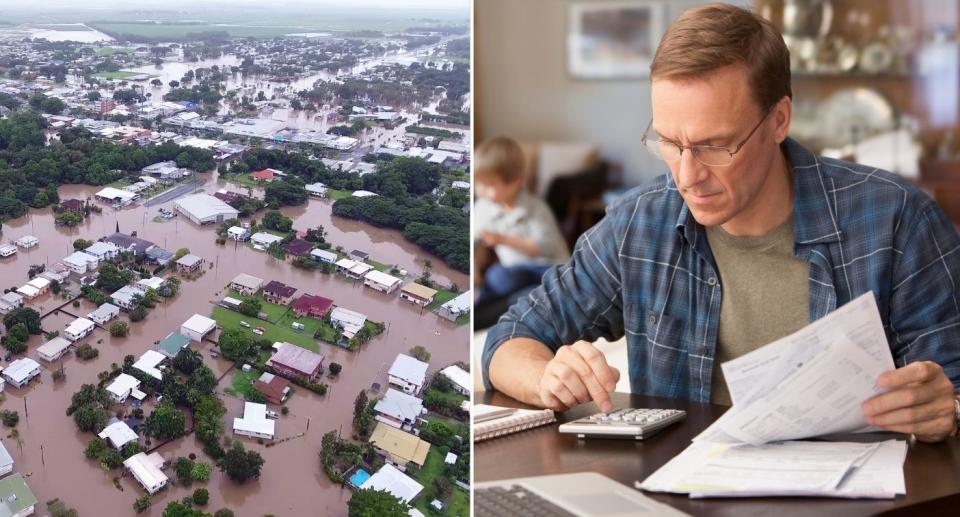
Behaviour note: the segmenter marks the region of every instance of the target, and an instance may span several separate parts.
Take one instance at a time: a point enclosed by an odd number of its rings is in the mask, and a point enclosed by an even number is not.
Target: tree
[[[2,421],[3,425],[7,427],[15,427],[19,422],[19,415],[17,411],[5,410],[0,410],[0,421]]]
[[[374,419],[370,409],[371,404],[365,390],[361,390],[355,400],[353,424],[358,435],[363,438],[367,437],[372,431],[374,423]]]
[[[234,360],[241,360],[247,357],[253,351],[253,340],[251,336],[240,329],[233,328],[225,329],[221,334],[218,343],[221,350],[225,357]]]
[[[188,248],[181,248],[177,250],[172,258],[174,262],[178,260],[184,256],[190,253],[190,249]]]
[[[176,80],[172,80],[167,84],[171,87],[169,88],[177,88],[180,86],[180,82]]]
[[[129,331],[129,326],[126,322],[120,321],[116,321],[111,324],[109,329],[111,336],[116,337],[124,337],[128,335]]]
[[[78,513],[75,509],[67,507],[65,503],[56,498],[47,502],[47,507],[51,517],[78,517]]]
[[[264,461],[260,454],[254,451],[246,451],[241,442],[234,442],[232,447],[225,455],[220,469],[225,472],[229,478],[239,483],[244,483],[249,480],[259,478],[261,469]]]
[[[151,499],[149,495],[145,495],[135,500],[133,506],[137,514],[141,513],[149,509],[152,503]]]
[[[339,365],[341,364],[335,362],[331,362],[329,366],[329,369],[330,375],[334,376],[339,375],[339,374],[342,370],[342,365]]]
[[[224,508],[214,513],[214,517],[235,517],[234,513],[232,510]]]
[[[172,362],[173,367],[186,375],[190,375],[199,367],[203,365],[203,359],[200,353],[188,347],[181,349],[173,359]]]
[[[186,457],[178,457],[173,463],[173,468],[179,483],[185,487],[189,487],[192,483],[193,479],[192,472],[195,465],[193,461]]]
[[[293,223],[291,219],[285,216],[279,211],[271,210],[264,215],[262,222],[263,227],[280,232],[287,232],[291,231]]]
[[[98,459],[109,450],[109,445],[105,440],[95,436],[89,441],[84,453],[87,458]]]
[[[191,472],[191,476],[194,480],[201,481],[209,481],[211,473],[211,468],[210,464],[200,461],[196,461]]]
[[[420,345],[416,345],[409,350],[410,355],[421,361],[425,362],[429,362],[431,355],[429,351],[424,347]]]
[[[46,113],[56,115],[61,113],[64,109],[65,105],[61,99],[54,97],[46,97],[41,104],[40,110]]]
[[[255,299],[244,299],[240,304],[237,310],[241,313],[253,317],[257,317],[262,307],[261,302]]]
[[[379,491],[371,489],[357,490],[352,496],[348,503],[348,517],[403,517],[407,516],[409,511],[407,506],[403,501],[386,491]]]
[[[101,95],[99,91],[91,91],[86,94],[86,98],[90,101],[91,101],[95,102],[100,100],[101,99]]]
[[[164,402],[157,406],[149,416],[145,424],[148,434],[162,440],[177,438],[186,434],[185,421],[185,417],[182,412],[178,410],[170,404]]]
[[[275,181],[266,185],[264,192],[264,201],[268,204],[276,203],[281,206],[301,205],[305,203],[309,197],[309,195],[305,188],[303,181],[296,178],[291,178],[279,181]]]
[[[37,335],[41,333],[41,325],[39,313],[34,309],[27,307],[22,307],[9,312],[4,316],[3,321],[4,326],[9,329],[20,323],[24,324],[27,328],[30,334]]]
[[[204,506],[208,503],[209,499],[209,493],[207,489],[203,488],[199,488],[194,491],[192,497],[193,503],[199,506]]]
[[[3,347],[9,352],[13,354],[21,354],[27,351],[27,346],[25,341],[15,336],[10,336],[4,337],[3,342]]]
[[[99,274],[95,286],[107,292],[114,292],[129,284],[134,279],[134,272],[127,270],[121,271],[114,263],[106,262],[99,266],[98,271]]]
[[[22,321],[10,328],[8,333],[8,337],[12,337],[22,342],[26,341],[29,337],[29,332],[26,325]]]
[[[89,406],[83,406],[73,413],[74,420],[79,430],[85,432],[98,432],[104,428],[109,418],[107,411],[101,407]]]
[[[130,313],[130,320],[134,322],[139,322],[146,318],[148,311],[143,305],[137,305]]]

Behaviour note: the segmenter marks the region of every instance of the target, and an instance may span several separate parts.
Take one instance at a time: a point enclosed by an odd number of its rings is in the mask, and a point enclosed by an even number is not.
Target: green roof
[[[37,504],[38,500],[27,485],[21,473],[16,473],[0,480],[0,517],[9,517]]]
[[[175,357],[182,348],[186,347],[189,343],[189,338],[186,336],[177,332],[173,332],[158,343],[158,351],[171,358]]]

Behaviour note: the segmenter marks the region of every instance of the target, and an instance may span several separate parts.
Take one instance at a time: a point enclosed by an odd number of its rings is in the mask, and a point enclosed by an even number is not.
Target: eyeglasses
[[[642,138],[642,142],[649,153],[659,159],[672,163],[679,162],[684,150],[690,150],[696,160],[704,165],[714,167],[721,167],[730,165],[734,158],[757,130],[771,112],[771,107],[764,115],[745,138],[732,150],[726,147],[709,145],[694,145],[686,146],[670,141],[658,139],[648,139],[647,135],[652,127],[652,119],[648,125]]]

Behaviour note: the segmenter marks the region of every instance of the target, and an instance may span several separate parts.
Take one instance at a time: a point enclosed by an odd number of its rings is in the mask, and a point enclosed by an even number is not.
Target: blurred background
[[[649,62],[664,29],[686,8],[709,2],[683,0],[476,0],[474,5],[475,85],[475,144],[503,135],[517,140],[525,150],[528,191],[549,205],[570,248],[578,236],[603,216],[605,206],[628,189],[668,171],[664,164],[647,155],[639,140],[651,116]],[[790,135],[816,152],[879,167],[903,175],[932,195],[956,224],[960,224],[960,37],[960,1],[951,0],[743,0],[729,2],[753,9],[779,27],[791,52],[795,116]],[[475,352],[483,345],[484,332],[528,288],[475,308]],[[608,353],[626,363],[622,344],[607,345]]]

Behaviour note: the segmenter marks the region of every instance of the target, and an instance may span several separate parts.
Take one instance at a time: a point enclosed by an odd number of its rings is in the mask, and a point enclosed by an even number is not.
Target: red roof
[[[274,296],[285,298],[292,296],[297,290],[295,287],[289,286],[274,280],[269,281],[262,289],[264,293],[268,293]]]
[[[333,304],[332,300],[324,297],[306,294],[304,294],[293,303],[292,307],[293,311],[302,314],[306,313],[322,315],[329,311]]]
[[[258,171],[253,172],[249,175],[253,178],[257,180],[272,180],[274,177],[274,172],[270,169],[265,169]]]
[[[258,380],[255,385],[255,388],[263,394],[268,400],[270,402],[277,404],[282,403],[285,389],[289,387],[289,381],[278,376],[271,375],[271,379],[269,383],[262,380]]]
[[[297,238],[288,242],[288,243],[282,247],[285,252],[298,257],[309,253],[314,247],[313,243],[302,239]]]

